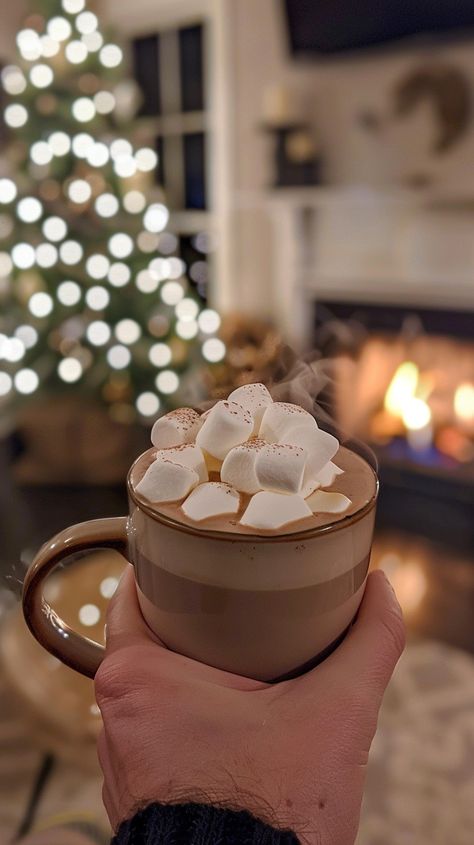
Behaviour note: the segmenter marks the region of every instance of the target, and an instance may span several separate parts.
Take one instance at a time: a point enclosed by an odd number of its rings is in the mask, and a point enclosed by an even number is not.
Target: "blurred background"
[[[405,612],[410,641],[385,701],[371,757],[359,845],[463,845],[472,842],[474,770],[474,518],[474,7],[469,0],[362,0],[356,5],[345,0],[96,0],[1,0],[0,55],[0,618],[0,832],[6,843],[61,818],[99,842],[108,838],[93,742],[100,723],[90,684],[41,651],[26,631],[17,604],[24,572],[41,543],[68,524],[127,511],[124,477],[132,459],[148,446],[150,423],[170,408],[225,396],[235,385],[260,380],[269,383],[278,374],[284,342],[319,368],[331,362],[332,380],[318,400],[345,433],[368,443],[378,456],[382,488],[372,562],[390,575]],[[119,556],[99,551],[50,580],[48,600],[69,622],[95,638],[102,637],[105,610],[123,566]]]

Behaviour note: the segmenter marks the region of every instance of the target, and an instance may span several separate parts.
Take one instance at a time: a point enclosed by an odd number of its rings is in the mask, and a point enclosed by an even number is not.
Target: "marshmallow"
[[[289,442],[287,435],[297,427],[306,427],[310,430],[317,430],[317,424],[315,418],[302,408],[296,405],[289,403],[275,402],[265,408],[258,436],[270,443],[284,443]]]
[[[307,504],[313,513],[332,513],[336,514],[344,512],[351,504],[351,500],[343,494],[335,492],[325,492],[318,490],[305,500]]]
[[[211,410],[198,432],[195,443],[216,458],[223,460],[231,449],[235,446],[245,442],[251,436],[253,429],[253,419],[251,413],[236,402],[218,401]]]
[[[273,530],[292,522],[306,518],[313,514],[303,498],[297,494],[291,495],[286,495],[274,492],[262,491],[253,496],[247,508],[240,521],[242,525],[250,526],[256,529]]]
[[[167,461],[187,467],[193,470],[197,473],[199,479],[199,483],[208,482],[208,471],[202,450],[197,446],[193,444],[184,444],[184,445],[167,449],[158,450],[156,454],[156,460]]]
[[[291,444],[302,448],[307,452],[308,456],[305,473],[304,484],[310,480],[317,479],[319,471],[333,458],[339,448],[339,441],[332,435],[316,427],[312,429],[305,425],[295,428],[287,434],[287,442]]]
[[[151,437],[153,445],[160,449],[165,449],[184,444],[190,443],[194,440],[201,425],[201,417],[197,412],[190,408],[179,408],[158,419],[155,423],[152,430]]]
[[[153,503],[173,502],[183,499],[199,482],[198,474],[191,468],[166,460],[155,460],[147,470],[144,476],[136,488],[136,492]]]
[[[258,455],[261,450],[266,447],[265,441],[258,439],[254,439],[233,448],[227,455],[222,465],[221,472],[221,480],[231,485],[241,492],[251,494],[255,493],[261,489],[256,473],[255,468]]]
[[[240,505],[240,497],[238,492],[228,485],[220,482],[208,482],[197,487],[186,500],[181,507],[185,515],[195,521],[201,521],[207,518],[230,514],[234,514],[238,512]]]
[[[302,484],[307,454],[305,449],[293,445],[283,444],[269,444],[258,451],[255,467],[255,472],[260,489],[269,490],[290,494],[299,492]]]
[[[319,482],[319,486],[324,488],[331,486],[334,482],[337,476],[341,475],[344,471],[331,461],[330,461],[317,473],[317,481]]]
[[[267,407],[273,403],[272,397],[266,387],[261,383],[253,383],[244,385],[236,389],[229,395],[228,400],[236,402],[240,404],[251,413],[254,421],[254,434],[258,434],[263,415]]]

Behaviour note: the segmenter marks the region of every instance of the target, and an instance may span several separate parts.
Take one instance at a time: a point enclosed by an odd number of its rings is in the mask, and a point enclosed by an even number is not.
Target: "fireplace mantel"
[[[267,196],[265,207],[272,227],[274,317],[290,342],[300,348],[311,342],[313,305],[319,299],[343,300],[424,307],[474,310],[474,198],[442,195],[433,191],[377,190],[366,188],[328,188],[280,189]],[[242,204],[251,204],[251,197],[247,195]]]

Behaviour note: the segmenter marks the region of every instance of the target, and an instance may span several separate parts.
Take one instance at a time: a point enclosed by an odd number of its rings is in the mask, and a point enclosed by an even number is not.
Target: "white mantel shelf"
[[[311,341],[314,306],[318,299],[429,308],[474,310],[474,199],[459,192],[422,191],[361,188],[310,187],[299,189],[279,189],[265,194],[263,203],[271,223],[273,252],[274,316],[289,342],[301,348]],[[238,197],[239,208],[252,207],[251,193]]]

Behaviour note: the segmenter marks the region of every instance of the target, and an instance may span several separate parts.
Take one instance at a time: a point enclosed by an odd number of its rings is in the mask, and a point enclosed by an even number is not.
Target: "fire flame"
[[[474,385],[468,382],[465,382],[458,386],[454,398],[454,406],[455,412],[458,418],[466,422],[472,421],[474,418]]]
[[[416,364],[408,360],[398,367],[386,392],[384,403],[385,409],[394,416],[400,417],[408,430],[417,431],[427,427],[431,421],[431,409],[425,400],[431,391],[431,385],[421,383],[419,370]]]

